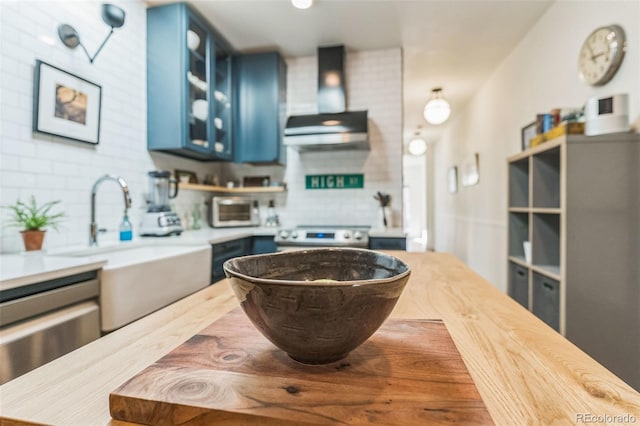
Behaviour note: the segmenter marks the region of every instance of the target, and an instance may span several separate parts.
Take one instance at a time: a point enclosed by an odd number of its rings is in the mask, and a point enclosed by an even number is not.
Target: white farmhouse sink
[[[196,291],[210,285],[211,263],[211,245],[188,246],[182,245],[141,245],[127,246],[123,244],[106,248],[99,247],[57,254],[57,255],[100,259],[108,261],[101,273],[100,286],[101,327],[103,331],[112,331]]]

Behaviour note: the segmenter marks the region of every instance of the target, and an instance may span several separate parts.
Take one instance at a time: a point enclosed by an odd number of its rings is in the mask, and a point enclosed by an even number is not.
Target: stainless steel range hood
[[[344,46],[339,46],[318,48],[318,92],[317,96],[318,114],[290,116],[287,121],[284,133],[284,145],[303,151],[350,150],[369,150],[367,111],[346,111],[346,101],[344,67]]]

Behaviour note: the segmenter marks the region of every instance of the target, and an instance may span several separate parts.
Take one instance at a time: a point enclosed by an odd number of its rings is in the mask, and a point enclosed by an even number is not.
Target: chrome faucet
[[[104,180],[112,180],[117,182],[122,189],[124,195],[125,209],[125,216],[127,211],[131,206],[131,200],[128,186],[125,180],[118,176],[108,175],[108,174],[99,178],[94,184],[91,191],[91,213],[90,236],[89,246],[93,246],[97,245],[98,226],[95,219],[95,209],[97,188]]]

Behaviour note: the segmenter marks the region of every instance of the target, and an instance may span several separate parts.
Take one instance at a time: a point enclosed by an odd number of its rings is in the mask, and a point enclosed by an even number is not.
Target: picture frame
[[[175,169],[174,172],[174,176],[180,183],[197,184],[199,183],[198,180],[196,173],[189,171],[185,170]]]
[[[257,187],[270,186],[271,181],[269,176],[244,176],[243,179],[243,184],[242,182],[243,187]]]
[[[462,179],[462,185],[466,187],[475,185],[479,183],[479,154],[475,153],[462,164]]]
[[[51,135],[63,138],[98,145],[100,135],[101,105],[102,87],[97,84],[42,61],[36,59],[34,78],[33,113],[33,132]]]
[[[448,173],[448,191],[452,194],[457,193],[458,189],[458,182],[457,184],[458,179],[457,174],[458,174],[457,170],[457,166],[453,166],[449,168]]]
[[[530,144],[531,139],[535,137],[538,133],[537,125],[537,121],[534,121],[521,129],[521,144],[523,152],[531,147]]]

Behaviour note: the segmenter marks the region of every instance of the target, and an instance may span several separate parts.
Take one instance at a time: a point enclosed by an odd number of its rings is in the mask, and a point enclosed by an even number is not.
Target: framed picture
[[[101,97],[101,86],[79,77],[41,61],[37,59],[35,67],[34,90],[33,131],[93,144],[99,144]]]
[[[521,142],[523,151],[530,148],[530,140],[538,134],[537,129],[537,122],[535,121],[522,128],[521,133]]]
[[[448,189],[449,193],[456,193],[457,191],[458,186],[457,179],[458,181],[457,174],[457,166],[452,166],[448,171]]]
[[[269,186],[270,184],[270,177],[268,176],[246,176],[244,177],[243,178],[243,186],[246,187],[256,187]]]
[[[197,176],[194,172],[183,170],[175,169],[174,174],[175,178],[181,183],[198,184],[198,180]]]
[[[469,186],[476,185],[479,181],[479,154],[476,153],[471,157],[464,162],[462,166],[462,186]]]

